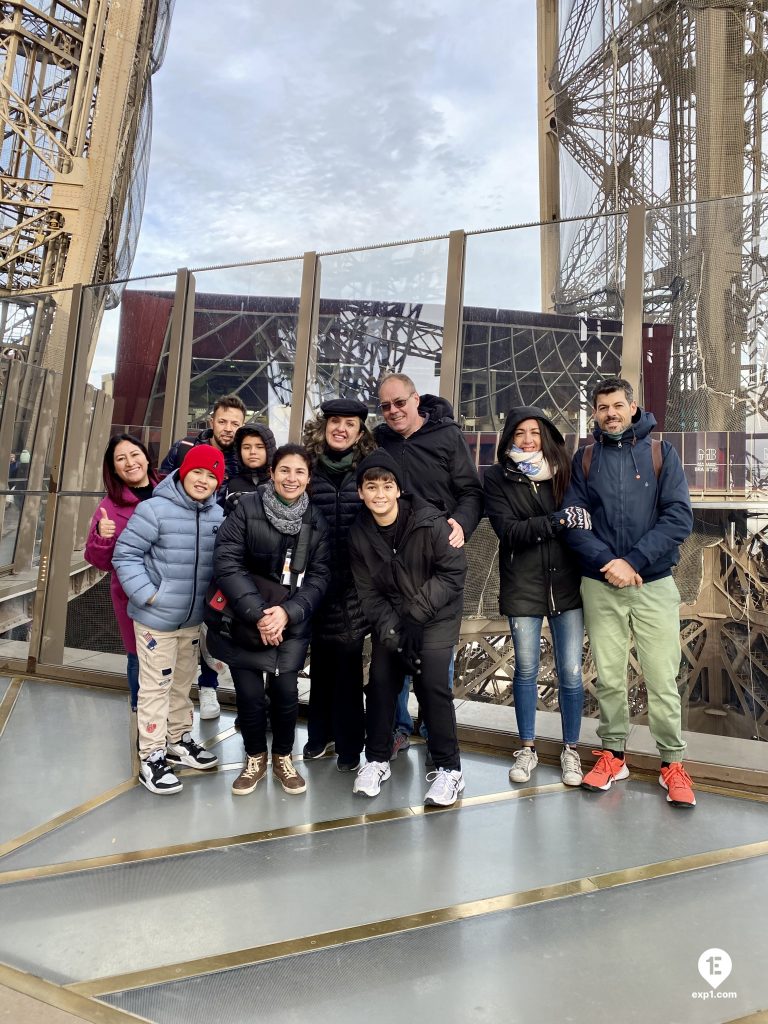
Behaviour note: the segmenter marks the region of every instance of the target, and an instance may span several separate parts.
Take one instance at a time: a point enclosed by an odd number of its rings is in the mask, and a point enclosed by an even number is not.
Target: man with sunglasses
[[[403,481],[403,490],[427,500],[445,513],[450,530],[449,543],[452,547],[462,547],[476,527],[483,513],[483,492],[479,477],[460,427],[454,419],[451,404],[435,395],[419,395],[411,378],[404,374],[396,373],[384,377],[379,386],[379,406],[384,422],[374,429],[375,442],[395,459]],[[392,759],[409,747],[413,723],[407,707],[411,680],[407,679],[398,701],[394,730]]]

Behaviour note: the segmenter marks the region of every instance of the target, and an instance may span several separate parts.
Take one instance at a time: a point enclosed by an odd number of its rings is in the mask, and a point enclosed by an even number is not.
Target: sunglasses
[[[414,393],[413,391],[410,395],[405,398],[400,398],[396,399],[391,402],[386,401],[379,403],[379,409],[384,413],[388,413],[394,405],[396,409],[401,410],[406,406],[407,402]]]

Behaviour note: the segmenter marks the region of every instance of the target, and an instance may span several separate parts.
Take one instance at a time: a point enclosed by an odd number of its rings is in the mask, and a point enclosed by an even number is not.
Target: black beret
[[[326,418],[333,416],[359,416],[364,423],[369,415],[368,407],[363,403],[357,400],[345,398],[339,398],[326,401],[320,407],[323,414]]]
[[[366,471],[372,469],[381,469],[389,471],[394,477],[400,490],[404,491],[400,470],[396,461],[384,448],[379,448],[361,460],[356,469],[356,481],[358,488],[362,486],[363,477]]]

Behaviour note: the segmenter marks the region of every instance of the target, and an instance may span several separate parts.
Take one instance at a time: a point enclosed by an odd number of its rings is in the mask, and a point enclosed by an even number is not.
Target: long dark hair
[[[557,509],[561,506],[570,481],[571,469],[571,459],[564,445],[555,440],[547,423],[539,420],[543,456],[547,461],[553,473],[553,492]]]
[[[103,464],[102,468],[104,485],[108,496],[116,505],[124,505],[123,488],[128,485],[117,475],[114,464],[114,453],[117,445],[124,441],[130,442],[142,451],[148,462],[148,474],[150,482],[154,485],[158,482],[156,470],[151,456],[145,445],[133,435],[126,433],[121,433],[110,438],[103,457]]]

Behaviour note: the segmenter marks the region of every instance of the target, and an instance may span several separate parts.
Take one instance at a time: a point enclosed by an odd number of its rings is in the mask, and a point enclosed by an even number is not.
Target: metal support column
[[[559,280],[560,262],[560,179],[559,142],[556,105],[556,97],[551,87],[551,77],[557,58],[558,34],[558,0],[537,0],[538,114],[539,189],[540,199],[540,220],[542,224],[540,235],[541,269],[541,312],[553,312]]]
[[[186,268],[177,270],[175,298],[171,316],[167,375],[160,440],[160,458],[164,456],[175,440],[186,435],[188,428],[192,351],[195,304],[195,278]]]
[[[80,486],[79,476],[84,423],[83,410],[85,401],[92,316],[93,290],[77,284],[73,289],[51,464],[48,501],[41,549],[38,582],[34,602],[27,671],[34,674],[38,663],[61,664],[63,660],[70,569],[77,516],[77,500],[61,496],[61,491],[77,491]]]
[[[32,569],[42,499],[40,495],[33,493],[42,490],[47,455],[56,412],[56,398],[57,376],[55,371],[39,371],[44,374],[35,430],[32,435],[33,439],[29,472],[28,491],[30,492],[25,499],[18,530],[13,569],[14,573],[20,573]]]
[[[301,438],[307,390],[310,355],[317,333],[320,279],[319,264],[316,252],[312,251],[304,253],[301,289],[296,341],[296,352],[294,368],[289,426],[289,441],[298,442]]]
[[[638,404],[643,405],[642,352],[643,321],[644,259],[646,209],[643,203],[629,207],[627,218],[627,248],[624,305],[622,362],[622,376],[632,384]]]
[[[443,340],[440,369],[439,395],[452,403],[456,420],[460,420],[461,380],[461,369],[463,346],[463,296],[466,237],[464,230],[455,230],[450,233],[449,240],[444,317]]]

